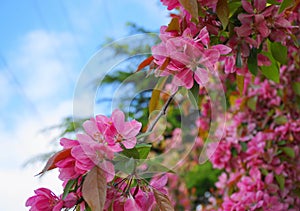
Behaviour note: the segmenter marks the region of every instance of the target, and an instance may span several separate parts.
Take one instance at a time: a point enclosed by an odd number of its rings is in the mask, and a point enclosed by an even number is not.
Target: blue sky
[[[137,0],[113,0],[109,1],[103,0],[74,1],[60,0],[43,1],[39,0],[28,0],[22,1],[13,0],[1,2],[0,13],[0,26],[1,30],[0,49],[0,149],[0,173],[1,183],[0,202],[2,210],[29,210],[24,207],[25,199],[33,194],[33,190],[41,186],[52,188],[58,194],[61,188],[55,171],[50,173],[41,179],[32,176],[41,169],[40,163],[26,168],[21,167],[23,163],[34,155],[51,150],[52,145],[48,144],[55,133],[40,133],[39,131],[48,126],[58,124],[62,118],[72,114],[73,96],[76,83],[82,69],[92,55],[96,52],[107,36],[117,39],[124,38],[128,33],[125,23],[129,21],[141,25],[150,30],[157,30],[162,25],[168,22],[168,13],[160,4],[158,0],[147,1]]]

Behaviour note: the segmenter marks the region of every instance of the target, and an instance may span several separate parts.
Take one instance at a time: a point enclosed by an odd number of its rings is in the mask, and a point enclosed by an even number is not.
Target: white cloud
[[[31,101],[38,110],[38,114],[29,110],[24,100],[16,100],[23,97],[5,75],[1,72],[0,77],[0,86],[1,108],[6,108],[0,112],[6,114],[5,119],[1,119],[0,126],[1,141],[0,154],[0,173],[1,183],[0,202],[2,210],[27,210],[24,205],[26,199],[33,194],[33,190],[40,186],[53,187],[55,191],[60,189],[60,182],[56,174],[51,173],[41,180],[33,176],[41,170],[42,166],[36,165],[33,167],[22,169],[21,166],[29,159],[39,154],[48,152],[56,148],[48,143],[58,134],[58,131],[51,131],[44,133],[39,132],[47,127],[59,124],[62,118],[72,114],[72,91],[74,84],[76,72],[71,73],[71,69],[76,63],[76,57],[74,51],[73,44],[70,40],[70,34],[66,33],[51,33],[41,30],[37,30],[27,33],[20,41],[19,46],[9,53],[7,57],[10,69],[14,72],[26,95],[28,101]],[[11,128],[7,131],[7,125]]]
[[[37,30],[29,33],[21,39],[21,46],[11,54],[9,58],[12,69],[16,71],[15,73],[22,85],[27,95],[34,101],[44,100],[57,95],[65,94],[64,89],[70,86],[74,80],[74,71],[72,74],[72,61],[74,61],[74,47],[71,41],[71,35],[68,33],[57,33],[47,32],[43,30]]]

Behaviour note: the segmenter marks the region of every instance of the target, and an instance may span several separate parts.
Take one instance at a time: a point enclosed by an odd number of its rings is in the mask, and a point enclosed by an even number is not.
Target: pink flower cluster
[[[87,134],[77,134],[77,139],[73,140],[65,138],[60,139],[60,143],[63,148],[63,150],[54,155],[51,165],[58,168],[60,173],[59,177],[63,182],[64,189],[70,181],[75,180],[77,181],[79,187],[81,186],[83,176],[87,174],[92,169],[97,165],[99,167],[104,171],[107,182],[111,182],[115,176],[114,166],[112,162],[114,156],[114,152],[119,152],[126,148],[128,149],[133,148],[136,144],[136,135],[140,132],[142,124],[134,120],[125,123],[125,116],[123,112],[119,110],[114,110],[110,118],[102,115],[99,115],[83,123],[83,127],[86,133]],[[77,201],[82,197],[81,188],[78,189],[74,192],[69,193],[67,197],[59,197],[55,195],[49,190],[45,188],[41,188],[35,191],[35,196],[29,198],[26,203],[26,206],[31,206],[31,211],[60,210],[63,208],[70,208],[76,205]],[[85,205],[83,201],[80,205],[82,211],[85,209]]]
[[[188,18],[188,13],[187,16],[183,15],[178,15],[174,17],[179,23],[177,31],[166,26],[162,26],[160,30],[160,37],[162,41],[160,44],[152,47],[152,53],[154,58],[154,62],[157,66],[155,72],[157,76],[166,76],[170,75],[174,76],[173,83],[177,86],[183,86],[188,89],[192,88],[195,80],[198,84],[202,85],[207,82],[209,73],[213,73],[216,69],[218,61],[222,61],[222,56],[231,53],[231,48],[222,44],[212,45],[210,43],[210,39],[208,27],[205,26],[199,27]],[[174,1],[169,3],[173,5]]]
[[[219,194],[223,194],[223,202],[219,205],[221,210],[260,210],[258,209],[273,211],[292,210],[296,211],[300,206],[300,201],[297,191],[300,187],[294,181],[299,181],[300,175],[300,151],[299,147],[300,141],[299,130],[300,132],[299,110],[294,106],[289,105],[291,102],[285,100],[285,97],[281,96],[281,90],[285,93],[289,95],[290,99],[297,98],[289,81],[296,80],[300,80],[299,75],[294,75],[295,68],[288,69],[282,68],[281,78],[285,81],[279,85],[267,80],[261,81],[257,78],[252,86],[247,91],[245,96],[238,99],[246,104],[250,99],[255,101],[255,107],[233,108],[235,112],[230,123],[227,128],[226,135],[219,145],[215,144],[210,144],[210,150],[216,150],[210,160],[215,168],[224,170],[216,184]]]
[[[115,180],[114,184],[108,189],[107,194],[107,199],[105,205],[105,211],[111,208],[115,211],[124,211],[128,210],[141,211],[151,211],[155,204],[155,197],[153,189],[167,195],[168,193],[165,187],[168,181],[167,175],[163,175],[165,176],[157,177],[157,176],[152,178],[149,184],[143,179],[137,179],[137,186],[133,187],[130,187],[130,183],[132,182],[132,178],[128,178]]]

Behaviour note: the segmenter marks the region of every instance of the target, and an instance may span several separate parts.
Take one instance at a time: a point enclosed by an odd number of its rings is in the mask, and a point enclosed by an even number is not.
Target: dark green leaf
[[[281,146],[286,144],[287,142],[284,140],[282,140],[278,142],[278,145]]]
[[[77,181],[76,179],[72,179],[74,180],[69,180],[64,189],[62,199],[64,200],[71,190],[74,185]]]
[[[247,151],[247,143],[244,142],[240,142],[241,148],[242,146],[242,151],[245,152]]]
[[[275,0],[267,0],[267,3],[274,5],[280,5],[280,2],[279,2]]]
[[[285,10],[287,8],[293,4],[294,0],[283,0],[281,4],[278,12],[279,14]]]
[[[300,82],[295,82],[291,84],[293,85],[292,86],[293,90],[296,94],[297,95],[299,95],[300,97]]]
[[[280,42],[272,42],[274,43],[270,43],[270,47],[273,58],[275,59],[282,64],[287,64],[287,47],[282,45]]]
[[[250,55],[249,55],[247,63],[249,71],[254,75],[256,76],[258,71],[257,56],[257,50],[256,48],[252,48],[250,51]]]
[[[262,52],[262,54],[268,57],[271,62],[271,65],[269,66],[260,66],[262,74],[265,76],[269,79],[275,81],[273,82],[279,83],[280,79],[279,68],[277,62],[272,56],[270,52]]]
[[[283,147],[282,150],[285,154],[292,158],[295,158],[295,153],[293,148],[289,147]]]
[[[242,4],[240,0],[239,2],[230,2],[228,6],[229,6],[229,18],[233,15]]]
[[[283,190],[284,190],[285,180],[284,176],[282,175],[275,175],[276,180],[279,185],[280,189]]]

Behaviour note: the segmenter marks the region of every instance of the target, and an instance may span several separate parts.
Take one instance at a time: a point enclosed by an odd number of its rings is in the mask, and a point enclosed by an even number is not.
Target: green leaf
[[[198,22],[198,1],[196,0],[179,0],[180,4],[191,14],[192,18],[193,19]]]
[[[71,190],[74,185],[77,181],[76,179],[72,179],[74,180],[69,180],[64,189],[62,199],[64,200]]]
[[[284,124],[288,121],[286,117],[284,116],[279,116],[274,119],[275,123],[280,125]]]
[[[280,5],[280,2],[279,2],[275,0],[267,0],[268,5],[269,4],[276,5]]]
[[[136,147],[139,153],[139,159],[146,159],[151,149],[152,145],[150,144],[138,144],[140,145],[136,145]]]
[[[250,55],[249,55],[247,63],[249,71],[254,75],[256,76],[258,71],[257,53],[257,49],[256,48],[252,48],[250,51]]]
[[[242,61],[240,48],[239,46],[237,51],[236,58],[236,66],[237,68],[241,68],[243,66],[243,62]]]
[[[247,100],[247,107],[251,109],[252,111],[256,111],[257,97],[257,96],[253,97],[252,97]]]
[[[292,158],[295,158],[295,153],[293,148],[289,147],[283,147],[282,150],[285,154]]]
[[[286,144],[287,142],[284,140],[282,140],[278,142],[278,145],[281,146]]]
[[[127,148],[123,149],[124,150],[120,153],[122,154],[129,158],[139,159],[139,153],[138,151],[135,147],[131,149],[125,149]]]
[[[283,0],[280,6],[278,13],[279,14],[284,11],[284,10],[290,6],[294,3],[294,0]]]
[[[293,85],[292,86],[293,90],[296,94],[297,95],[299,95],[300,97],[300,82],[295,82],[291,84]]]
[[[137,139],[138,140],[144,137],[148,136],[154,132],[152,131],[144,133],[143,133],[139,135],[136,137]]]
[[[293,190],[294,194],[298,196],[299,198],[300,196],[300,188],[297,188]]]
[[[270,42],[270,47],[273,58],[275,59],[282,64],[287,64],[287,47],[282,45],[280,42],[272,42],[271,44]]]
[[[222,24],[223,28],[223,29],[227,29],[226,28],[228,24],[229,18],[229,7],[227,1],[228,0],[218,0],[216,7],[216,12],[217,16],[220,20]]]
[[[275,175],[275,178],[277,182],[278,183],[281,190],[284,190],[285,180],[284,176],[282,175]]]
[[[242,4],[241,1],[237,1],[239,2],[229,2],[228,8],[229,6],[229,11],[230,15],[229,13],[229,18],[232,17],[232,16]]]
[[[262,174],[265,176],[269,175],[268,174],[268,171],[266,169],[262,168],[260,169]]]
[[[260,66],[262,74],[265,76],[269,79],[275,81],[273,82],[279,83],[280,79],[279,68],[277,62],[272,56],[270,52],[262,52],[262,54],[268,57],[271,62],[271,65],[269,66]]]
[[[116,163],[115,164],[114,166],[116,171],[121,171],[127,174],[131,174],[133,171],[135,167],[135,160],[132,158],[128,159],[125,159],[127,160],[120,161]]]
[[[174,173],[174,171],[173,171],[167,167],[163,165],[158,161],[152,160],[147,160],[146,159],[145,164],[147,164],[148,168],[147,170],[147,174],[152,174],[165,172]]]
[[[242,146],[242,151],[245,152],[247,151],[247,143],[244,142],[240,142],[241,148]]]

